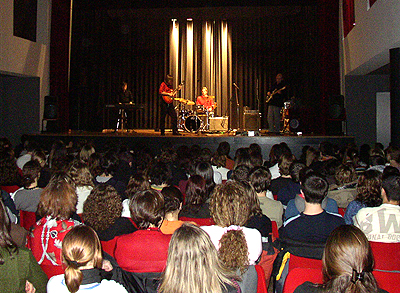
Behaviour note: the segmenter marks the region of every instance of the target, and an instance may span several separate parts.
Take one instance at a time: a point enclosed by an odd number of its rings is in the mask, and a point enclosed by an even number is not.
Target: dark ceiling
[[[316,4],[318,0],[246,0],[242,1],[238,0],[157,0],[97,0],[93,1],[83,0],[74,0],[74,8],[99,9],[137,8],[185,8],[208,7],[224,7],[233,6],[237,7],[258,6],[304,6]]]

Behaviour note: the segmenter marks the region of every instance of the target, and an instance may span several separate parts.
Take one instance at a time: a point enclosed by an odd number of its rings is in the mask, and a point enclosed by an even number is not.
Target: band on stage
[[[165,136],[165,120],[167,115],[171,117],[172,131],[172,135],[180,135],[179,130],[191,132],[206,131],[210,131],[210,119],[214,119],[214,112],[217,107],[215,97],[208,95],[208,87],[202,87],[201,95],[197,97],[196,102],[182,98],[177,97],[178,92],[183,88],[184,82],[180,83],[174,90],[173,85],[173,76],[168,73],[159,88],[160,104],[160,129],[161,135]],[[276,80],[272,85],[266,95],[265,102],[267,106],[267,112],[268,132],[273,133],[288,132],[289,126],[288,108],[290,108],[290,102],[288,105],[288,87],[282,73],[276,74]],[[139,107],[128,107],[129,105],[134,106],[132,93],[128,88],[127,82],[123,81],[117,93],[118,105],[114,106],[119,109],[119,116],[117,124],[117,131],[120,127],[122,123],[122,130],[127,118],[125,110],[128,109],[141,108]],[[283,129],[281,129],[281,122],[283,119]],[[109,107],[113,105],[106,105]]]

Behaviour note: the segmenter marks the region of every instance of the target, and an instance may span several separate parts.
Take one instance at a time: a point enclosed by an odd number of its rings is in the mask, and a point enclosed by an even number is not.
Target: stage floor
[[[273,145],[283,142],[286,142],[298,159],[301,155],[301,151],[304,146],[311,146],[317,149],[321,142],[328,141],[341,147],[354,143],[354,137],[350,136],[319,136],[315,135],[277,134],[272,134],[265,131],[256,132],[254,136],[248,136],[249,132],[219,132],[211,133],[201,132],[193,133],[180,131],[181,136],[173,136],[171,130],[166,130],[165,136],[161,136],[159,131],[152,129],[136,129],[123,131],[105,130],[98,132],[72,131],[65,133],[47,133],[35,134],[29,135],[37,142],[47,148],[56,140],[61,140],[67,143],[73,143],[92,142],[95,146],[97,150],[101,151],[110,144],[117,145],[125,145],[132,149],[145,148],[149,150],[155,155],[159,154],[161,149],[169,147],[176,148],[181,145],[186,145],[190,146],[195,144],[204,148],[208,148],[214,152],[217,148],[220,142],[227,141],[231,147],[231,151],[230,155],[233,157],[235,152],[238,148],[247,147],[252,143],[256,143],[260,145],[262,149],[264,159],[268,159],[269,152]]]

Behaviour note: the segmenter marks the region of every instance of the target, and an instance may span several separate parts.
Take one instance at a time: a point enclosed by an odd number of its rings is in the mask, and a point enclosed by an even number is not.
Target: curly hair
[[[348,183],[350,183],[357,179],[357,175],[354,166],[351,164],[340,164],[336,170],[335,175],[335,180],[337,185],[344,185]]]
[[[230,230],[223,235],[220,240],[220,249],[218,250],[218,254],[219,258],[225,266],[228,269],[232,271],[240,270],[242,275],[248,267],[249,263],[248,255],[249,255],[247,243],[243,231],[239,230]]]
[[[220,242],[219,257],[226,266],[233,271],[239,269],[243,273],[249,264],[248,255],[249,255],[247,243],[243,232],[240,227],[237,230],[237,226],[244,226],[250,217],[251,211],[248,196],[246,196],[246,189],[241,183],[234,181],[228,181],[224,184],[216,187],[212,195],[210,202],[210,212],[216,224],[221,227],[228,227],[226,233],[221,237]],[[231,228],[231,226],[236,226],[236,228]]]
[[[244,226],[248,220],[250,216],[250,207],[246,195],[246,191],[244,187],[239,183],[235,181],[227,181],[225,184],[217,185],[211,197],[210,202],[210,212],[213,219],[218,226],[224,227],[228,227],[232,225]]]
[[[68,171],[69,174],[77,187],[82,186],[93,186],[93,177],[91,173],[87,164],[82,161],[78,160],[74,160],[70,165]]]
[[[115,189],[115,188],[110,185],[106,184],[100,184],[95,186],[87,198],[84,204],[83,211],[83,219],[86,224],[90,226],[96,231],[103,231],[110,227],[110,226],[114,224],[116,219],[119,218],[122,212],[122,202],[121,198]]]
[[[357,187],[357,195],[355,199],[356,200],[364,204],[368,207],[375,207],[381,205],[382,202],[381,193],[382,173],[376,170],[368,170],[363,172],[360,176],[358,180]]]

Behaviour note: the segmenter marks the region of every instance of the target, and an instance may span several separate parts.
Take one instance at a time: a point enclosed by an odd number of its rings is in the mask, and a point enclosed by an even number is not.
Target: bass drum
[[[185,130],[189,132],[198,132],[200,129],[202,125],[202,121],[196,116],[190,116],[185,119]]]

